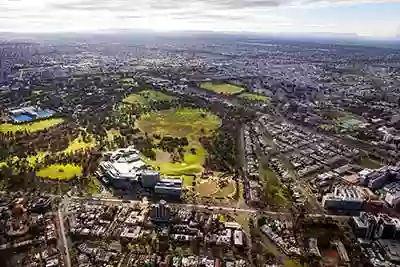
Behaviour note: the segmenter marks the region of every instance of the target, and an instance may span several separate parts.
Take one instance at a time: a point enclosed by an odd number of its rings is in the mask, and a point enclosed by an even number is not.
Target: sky
[[[268,0],[0,0],[0,32],[89,32],[119,29],[166,31],[199,30],[204,31],[244,31],[264,33],[348,33],[374,37],[389,37],[400,36],[400,0]]]

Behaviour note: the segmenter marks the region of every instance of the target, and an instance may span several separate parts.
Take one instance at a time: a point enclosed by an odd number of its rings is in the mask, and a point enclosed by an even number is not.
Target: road
[[[66,267],[70,267],[72,266],[71,263],[68,245],[66,237],[66,233],[65,229],[64,224],[63,212],[61,210],[63,203],[62,203],[58,210],[57,214],[58,216],[59,222],[60,236],[61,236],[64,248],[64,255]]]
[[[169,203],[170,206],[175,207],[180,207],[188,209],[194,209],[192,208],[201,209],[205,209],[213,211],[221,211],[236,212],[249,213],[255,215],[253,216],[262,215],[272,216],[289,217],[293,215],[289,212],[276,212],[264,210],[236,208],[232,207],[220,206],[210,206],[199,204],[187,204]],[[115,198],[92,198],[76,197],[75,196],[71,197],[72,200],[89,202],[103,204],[108,204],[127,205],[125,206],[134,205],[142,202],[138,200],[132,200],[128,201]],[[321,218],[326,217],[324,218],[341,219],[348,219],[349,216],[336,215],[332,215],[316,213],[317,214],[306,214],[306,216],[314,218]]]

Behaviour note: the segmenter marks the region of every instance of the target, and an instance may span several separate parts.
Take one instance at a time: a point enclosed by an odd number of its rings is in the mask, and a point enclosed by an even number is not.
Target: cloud
[[[61,0],[0,0],[0,31],[92,31],[96,30],[125,28],[138,29],[175,30],[199,29],[208,30],[238,30],[275,32],[284,31],[307,31],[318,27],[322,28],[327,25],[322,22],[303,22],[300,7],[308,8],[323,5],[353,4],[365,2],[372,2],[372,0],[242,0]],[[400,0],[375,0],[376,3],[389,2],[399,4]],[[365,25],[366,32],[369,26]]]

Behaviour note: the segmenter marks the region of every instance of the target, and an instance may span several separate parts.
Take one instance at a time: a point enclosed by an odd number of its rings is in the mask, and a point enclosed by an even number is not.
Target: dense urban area
[[[248,36],[201,33],[174,35],[118,34],[9,36],[0,38],[0,264],[6,267],[87,267],[91,266],[218,267],[307,267],[327,266],[382,267],[400,265],[400,48],[382,42],[321,39],[268,38],[255,35]]]

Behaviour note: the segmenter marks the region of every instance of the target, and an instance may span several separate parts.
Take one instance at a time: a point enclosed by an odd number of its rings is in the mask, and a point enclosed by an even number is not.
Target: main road
[[[221,211],[236,212],[247,213],[251,214],[255,216],[260,215],[287,217],[294,216],[289,212],[276,212],[264,210],[250,209],[238,208],[222,206],[213,206],[198,204],[169,203],[170,206],[175,207],[180,207],[188,209],[204,209],[212,211]],[[142,203],[140,200],[123,200],[116,198],[88,198],[72,196],[70,200],[81,201],[85,201],[91,203],[107,204],[116,205],[129,206]],[[349,218],[349,216],[336,215],[324,214],[315,214],[305,214],[306,216],[314,218],[322,218],[345,219]]]
[[[59,224],[60,236],[61,237],[64,249],[63,251],[66,267],[71,267],[71,261],[69,251],[69,249],[66,237],[66,233],[64,225],[63,212],[61,211],[61,207],[59,207],[58,212],[57,212]],[[63,205],[62,203],[61,205]]]

